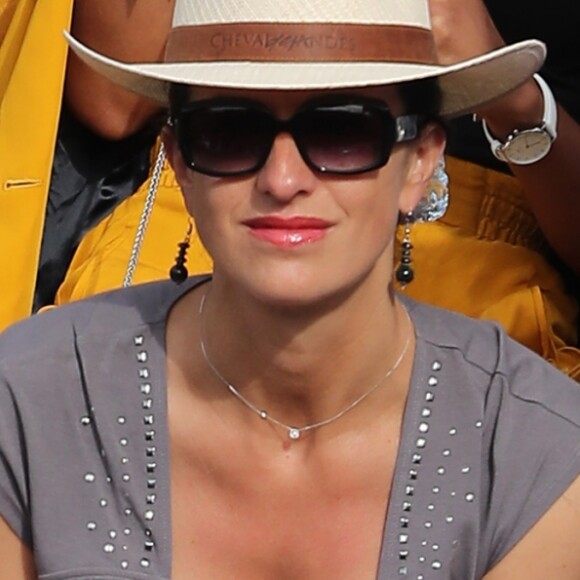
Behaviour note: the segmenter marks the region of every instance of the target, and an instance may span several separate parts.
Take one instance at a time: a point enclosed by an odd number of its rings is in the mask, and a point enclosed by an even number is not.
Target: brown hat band
[[[173,29],[168,41],[165,62],[202,62],[225,61],[282,62],[351,62],[355,61],[378,62],[398,62],[424,64],[436,64],[436,52],[431,30],[417,27],[355,24],[317,24],[240,23],[185,26]]]

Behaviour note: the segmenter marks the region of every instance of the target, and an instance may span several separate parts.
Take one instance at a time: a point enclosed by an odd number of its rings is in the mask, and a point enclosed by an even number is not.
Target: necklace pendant
[[[299,429],[294,427],[293,427],[288,430],[288,437],[292,440],[298,440],[300,437],[301,433]]]

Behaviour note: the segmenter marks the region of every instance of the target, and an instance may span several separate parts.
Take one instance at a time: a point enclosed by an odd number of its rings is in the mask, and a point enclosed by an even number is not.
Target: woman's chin
[[[336,307],[338,303],[350,295],[367,277],[363,272],[349,272],[344,268],[331,269],[335,272],[329,272],[327,268],[319,267],[317,268],[278,268],[261,271],[258,267],[250,271],[243,283],[238,279],[234,287],[238,289],[245,286],[245,292],[267,307],[284,310],[308,311],[313,310],[324,310],[330,307]]]

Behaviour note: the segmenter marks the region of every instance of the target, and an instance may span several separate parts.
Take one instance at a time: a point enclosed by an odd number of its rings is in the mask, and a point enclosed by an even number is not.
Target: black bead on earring
[[[413,247],[410,240],[411,226],[413,221],[413,212],[409,212],[405,214],[404,223],[404,234],[401,246],[401,256],[400,263],[396,271],[396,280],[400,283],[402,288],[404,289],[406,285],[412,282],[414,278],[414,271],[411,265],[412,261],[411,256],[411,251]]]
[[[184,240],[178,244],[178,255],[176,256],[175,263],[171,268],[169,274],[172,281],[178,285],[183,283],[188,278],[188,271],[185,265],[187,260],[187,251],[190,247],[191,235],[193,228],[192,220],[189,220],[188,229]]]

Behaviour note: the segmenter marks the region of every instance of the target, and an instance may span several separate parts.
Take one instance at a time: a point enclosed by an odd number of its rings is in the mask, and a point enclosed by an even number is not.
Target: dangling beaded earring
[[[178,255],[176,256],[175,263],[171,268],[169,274],[172,281],[178,285],[183,283],[188,278],[188,271],[185,265],[187,260],[187,251],[190,246],[191,236],[193,228],[192,220],[190,219],[188,224],[188,228],[184,240],[178,244]]]
[[[404,234],[401,246],[401,256],[400,263],[396,271],[396,278],[403,290],[406,286],[414,280],[414,271],[411,265],[411,255],[412,245],[410,240],[411,226],[414,220],[412,210],[411,212],[406,213],[404,219]]]

